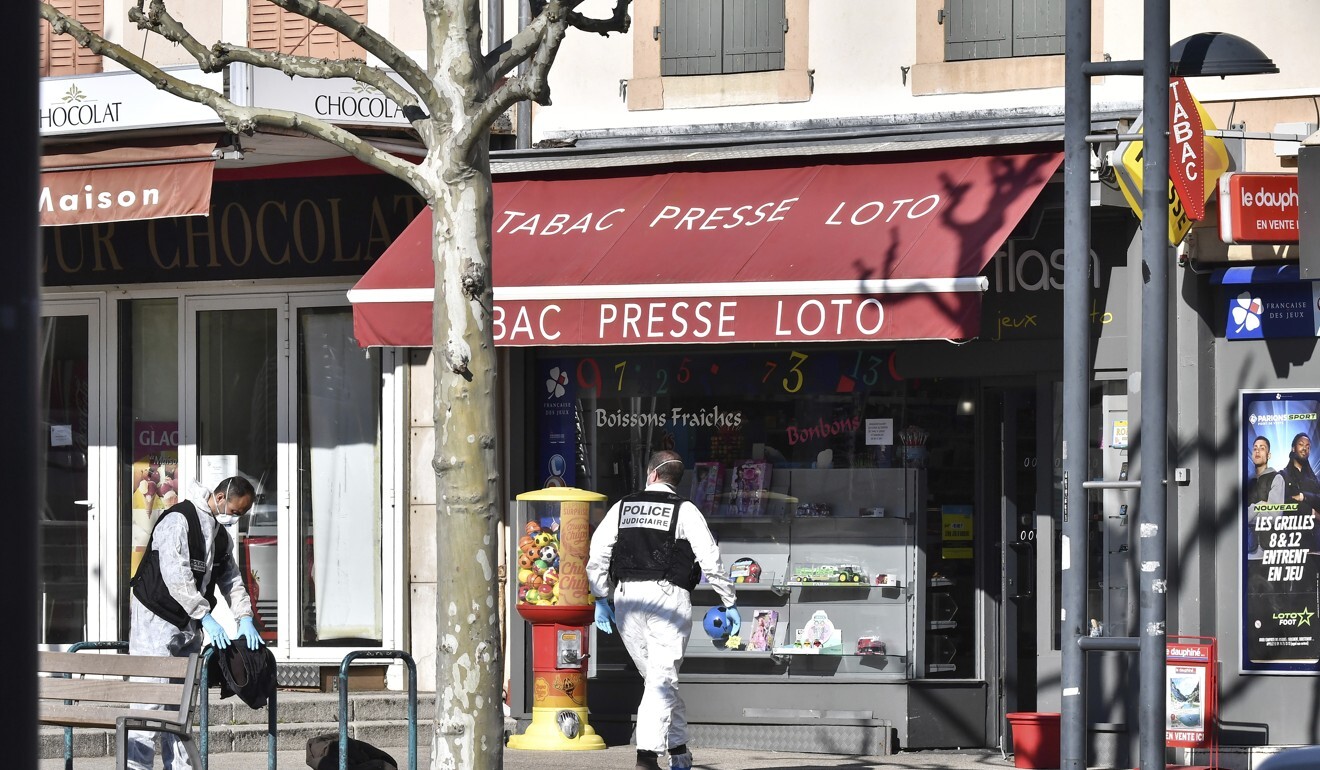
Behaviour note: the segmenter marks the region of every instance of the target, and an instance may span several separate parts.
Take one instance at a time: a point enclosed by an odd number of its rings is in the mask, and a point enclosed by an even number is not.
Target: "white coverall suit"
[[[152,548],[159,552],[160,571],[170,594],[193,620],[184,631],[146,608],[135,595],[130,595],[131,620],[129,646],[129,654],[184,656],[200,651],[203,634],[199,620],[211,610],[206,599],[198,589],[189,565],[188,522],[184,514],[177,513],[161,517],[152,536]],[[216,532],[220,525],[211,514],[206,495],[199,492],[192,500],[196,508],[205,546],[206,570],[202,586],[208,585],[213,571],[219,569],[216,574],[217,592],[225,596],[236,621],[252,615],[250,600],[241,580],[240,571],[232,553],[214,554]],[[157,733],[129,730],[126,751],[128,770],[152,770],[155,753],[154,739]],[[180,739],[168,733],[161,733],[163,767],[167,770],[194,770],[191,760],[181,745]],[[161,708],[156,704],[145,708]]]
[[[671,748],[687,744],[687,726],[684,703],[678,691],[678,672],[693,625],[690,592],[664,580],[622,581],[613,590],[615,621],[625,646],[644,679],[644,692],[637,712],[636,749],[653,751],[662,756]],[[718,547],[700,510],[686,499],[679,508],[675,537],[690,544],[707,582],[718,594],[725,607],[737,603],[733,584],[724,571]],[[620,503],[615,502],[592,536],[586,570],[592,594],[602,598],[611,596],[610,564],[618,535]],[[660,482],[647,486],[647,491],[675,492],[670,485]]]

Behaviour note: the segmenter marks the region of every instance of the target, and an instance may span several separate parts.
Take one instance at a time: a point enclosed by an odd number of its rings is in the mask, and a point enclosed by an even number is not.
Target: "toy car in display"
[[[885,642],[877,637],[871,636],[863,636],[858,639],[857,644],[856,651],[858,655],[883,655],[887,654]]]
[[[866,576],[858,565],[843,565],[838,568],[837,578],[837,582],[848,584],[862,584],[867,582]]]

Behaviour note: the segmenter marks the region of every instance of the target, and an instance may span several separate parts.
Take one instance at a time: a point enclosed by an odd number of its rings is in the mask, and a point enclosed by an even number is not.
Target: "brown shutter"
[[[80,47],[70,35],[54,35],[49,25],[43,19],[40,23],[40,75],[45,76],[60,76],[96,73],[102,71],[102,60],[100,56]],[[61,12],[77,20],[98,35],[103,34],[104,24],[103,0],[53,0],[52,5]]]
[[[339,34],[321,25],[314,25],[306,18],[283,10],[265,0],[249,0],[249,46],[261,50],[331,59],[365,58],[365,51]],[[367,23],[367,0],[330,0],[330,4],[339,8],[358,21]]]

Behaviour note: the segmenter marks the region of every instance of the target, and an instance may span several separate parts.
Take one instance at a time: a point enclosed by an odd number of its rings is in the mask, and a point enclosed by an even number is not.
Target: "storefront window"
[[[152,526],[161,513],[187,496],[180,488],[177,468],[179,433],[179,397],[178,302],[172,298],[124,301],[120,305],[120,337],[124,363],[121,369],[121,392],[126,402],[121,410],[121,455],[124,459],[123,475],[126,493],[122,497],[129,510],[123,518],[120,541],[128,552],[122,563],[128,571],[120,585],[126,586],[142,557]],[[120,590],[120,619],[127,639],[129,590]]]
[[[615,348],[550,351],[540,357],[536,371],[541,395],[536,433],[538,480],[543,486],[570,485],[606,494],[612,502],[642,486],[649,454],[663,448],[679,452],[688,470],[679,492],[701,506],[721,542],[751,546],[764,580],[791,585],[776,612],[800,614],[803,607],[825,609],[844,634],[844,655],[865,659],[863,639],[882,636],[887,653],[903,661],[857,670],[911,676],[974,676],[978,657],[976,557],[982,514],[976,508],[975,399],[970,380],[942,378],[902,379],[890,367],[892,351],[876,348],[684,350]],[[870,592],[845,598],[798,586],[813,567],[831,568],[835,578],[858,566]],[[606,643],[597,660],[598,670],[628,667],[627,655]],[[942,639],[917,651],[908,649],[910,623],[922,626],[915,640]],[[791,646],[800,617],[778,631]],[[741,555],[725,546],[726,569]],[[756,601],[770,608],[774,602],[759,592]],[[803,661],[793,662],[796,673],[810,667]],[[868,522],[864,519],[885,517],[904,521]],[[882,592],[886,579],[902,584]],[[831,520],[806,526],[804,518]]]
[[[382,637],[381,575],[380,448],[379,434],[380,366],[377,357],[363,354],[353,337],[351,310],[339,306],[298,310],[298,423],[301,568],[298,573],[301,615],[300,644],[349,643],[380,645]]]
[[[276,309],[205,310],[197,314],[197,429],[198,479],[209,485],[235,474],[251,481],[258,495],[250,514],[239,520],[239,562],[263,640],[277,641],[277,570],[276,543],[279,506],[277,462],[279,359]]]
[[[42,318],[41,332],[42,369],[40,381],[43,428],[38,480],[42,507],[37,517],[41,568],[38,581],[40,608],[38,639],[43,644],[69,644],[87,639],[89,514],[88,495],[90,407],[88,351],[89,331],[87,318],[79,315]]]

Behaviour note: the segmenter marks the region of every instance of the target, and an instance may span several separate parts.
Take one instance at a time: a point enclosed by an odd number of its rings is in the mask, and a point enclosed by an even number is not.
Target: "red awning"
[[[43,155],[39,207],[41,226],[53,226],[209,214],[215,144],[213,140],[182,144],[160,141],[121,146],[92,146]]]
[[[589,179],[524,180],[495,183],[493,270],[495,343],[508,346],[704,342],[776,342],[967,338],[978,335],[982,270],[1058,167],[1062,154],[1047,152],[880,163],[851,163],[751,170],[690,171]],[[431,213],[414,220],[351,290],[357,338],[362,345],[430,346],[433,285]]]

